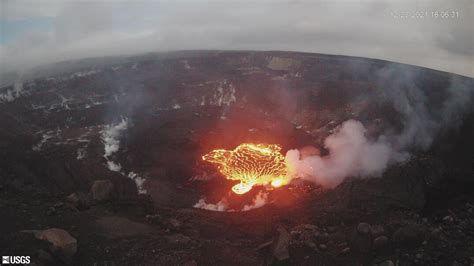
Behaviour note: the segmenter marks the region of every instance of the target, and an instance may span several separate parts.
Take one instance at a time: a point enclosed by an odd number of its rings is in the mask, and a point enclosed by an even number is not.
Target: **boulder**
[[[370,230],[373,237],[377,237],[383,235],[385,233],[385,229],[384,226],[380,225],[371,225]]]
[[[291,230],[290,234],[293,241],[294,242],[300,242],[313,249],[316,247],[315,240],[317,237],[318,239],[322,237],[316,225],[308,224],[303,224],[301,225],[296,226]]]
[[[367,223],[362,223],[364,222],[358,224],[357,229],[358,233],[363,234],[365,235],[370,233],[371,231],[371,226]]]
[[[180,221],[174,218],[168,218],[170,219],[166,219],[163,223],[163,225],[167,228],[171,230],[179,230],[181,228],[182,224]]]
[[[410,224],[399,228],[399,229],[394,232],[392,236],[392,240],[396,243],[402,245],[408,245],[412,246],[419,245],[424,239],[425,232],[422,226],[414,224]]]
[[[63,255],[72,256],[76,253],[77,249],[77,240],[73,237],[66,231],[61,229],[55,228],[52,228],[44,230],[35,232],[35,237],[41,240],[46,240],[52,244],[51,250],[54,252],[59,252]]]
[[[348,254],[350,252],[350,248],[348,247],[346,247],[342,250],[341,250],[340,254],[343,255]]]
[[[378,237],[374,239],[373,244],[374,248],[379,249],[384,247],[388,244],[389,238],[383,235],[382,236],[378,236]]]
[[[91,188],[91,192],[93,200],[98,202],[102,202],[109,201],[115,198],[115,189],[113,183],[109,180],[96,180],[93,184]]]
[[[288,247],[291,239],[290,235],[284,227],[280,226],[277,229],[278,232],[278,236],[275,241],[272,253],[274,258],[278,261],[283,261],[289,259],[290,256]]]
[[[357,227],[353,232],[351,239],[351,245],[353,250],[359,252],[364,253],[369,253],[372,247],[372,236],[370,232],[370,225],[367,223],[359,223]]]
[[[451,223],[455,220],[454,219],[452,216],[448,215],[442,218],[443,222],[450,223]]]
[[[386,260],[379,264],[379,266],[394,266],[395,264],[390,260]]]
[[[90,198],[86,193],[80,192],[75,192],[66,197],[66,202],[67,202],[76,208],[81,210],[84,209],[88,209],[90,206]]]
[[[160,215],[156,214],[149,214],[145,216],[146,221],[153,224],[158,224],[162,223],[163,219]]]
[[[319,235],[318,228],[317,226],[309,224],[302,224],[304,225],[299,225],[295,227],[290,231],[290,235],[292,239],[290,244],[295,245],[302,244],[307,247],[308,247],[313,250],[317,248],[317,246],[315,242],[316,237]]]

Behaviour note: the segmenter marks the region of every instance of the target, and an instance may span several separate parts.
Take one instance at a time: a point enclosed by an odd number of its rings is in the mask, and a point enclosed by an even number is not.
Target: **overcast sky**
[[[41,64],[70,59],[108,55],[119,55],[145,52],[193,49],[285,50],[348,55],[382,59],[427,67],[474,77],[473,0],[439,1],[351,0],[313,1],[277,1],[273,0],[235,1],[224,0],[154,1],[73,0],[0,0],[0,49],[1,71],[16,70]],[[422,18],[402,18],[398,15],[413,14],[418,11],[429,16]],[[438,17],[432,12],[438,11]]]

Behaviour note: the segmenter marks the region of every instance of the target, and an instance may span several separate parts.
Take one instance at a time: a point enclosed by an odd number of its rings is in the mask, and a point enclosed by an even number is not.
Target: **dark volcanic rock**
[[[182,223],[178,220],[174,218],[170,218],[163,221],[163,225],[167,228],[171,230],[175,230],[175,231],[180,229],[182,225]]]
[[[317,241],[323,242],[323,243],[327,241],[327,237],[323,236],[319,231],[318,227],[316,225],[308,224],[303,224],[295,227],[291,229],[290,233],[292,238],[292,245],[296,246],[297,245],[303,245],[308,248],[313,250],[317,250]]]
[[[363,233],[366,231],[359,232],[359,230],[355,230],[352,234],[351,240],[351,244],[352,250],[354,250],[363,253],[369,253],[372,248],[373,240],[369,230],[368,233]]]
[[[379,266],[394,266],[395,264],[390,260],[386,260],[379,264]]]
[[[373,244],[374,248],[379,249],[384,247],[388,244],[389,240],[388,237],[381,235],[383,236],[379,236],[374,239]]]
[[[36,254],[38,258],[41,262],[46,264],[47,265],[52,265],[54,264],[54,260],[50,253],[47,252],[47,251],[40,249],[39,249]]]
[[[385,229],[383,225],[371,225],[370,230],[371,233],[373,237],[376,237],[384,234],[385,233]]]
[[[358,233],[363,234],[369,234],[371,231],[371,226],[367,223],[359,223],[359,226],[358,224],[357,229]]]
[[[76,208],[81,210],[83,209],[87,209],[89,208],[91,203],[91,199],[89,195],[83,192],[75,192],[66,197],[66,201]]]
[[[113,183],[109,180],[98,180],[93,183],[93,184],[91,188],[92,199],[98,202],[110,201],[116,197],[116,194],[115,189]]]
[[[411,246],[418,245],[424,240],[426,232],[425,228],[422,227],[424,226],[414,224],[411,224],[403,226],[394,232],[392,236],[392,240],[400,245],[406,245]]]

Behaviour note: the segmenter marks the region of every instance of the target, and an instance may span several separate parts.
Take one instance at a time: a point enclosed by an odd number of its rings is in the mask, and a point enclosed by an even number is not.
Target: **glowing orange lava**
[[[214,150],[203,156],[202,159],[218,165],[218,169],[227,179],[240,181],[240,183],[232,187],[232,191],[238,194],[243,194],[251,190],[254,185],[265,185],[270,184],[274,187],[279,187],[288,183],[287,173],[287,169],[284,156],[280,153],[281,147],[276,144],[258,144],[244,143],[232,150],[226,150],[220,149]]]

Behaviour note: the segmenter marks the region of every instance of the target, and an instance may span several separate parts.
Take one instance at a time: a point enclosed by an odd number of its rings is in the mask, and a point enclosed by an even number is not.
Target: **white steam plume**
[[[223,199],[215,204],[207,203],[206,203],[204,199],[200,199],[193,207],[195,208],[204,209],[208,210],[215,211],[223,212],[228,210],[228,206],[225,200]]]
[[[331,188],[340,184],[346,177],[350,176],[367,177],[380,175],[391,161],[401,161],[407,157],[407,155],[394,151],[390,145],[383,136],[375,141],[368,140],[365,136],[365,129],[361,122],[353,120],[349,120],[344,122],[338,131],[326,138],[324,145],[329,151],[329,155],[325,156],[311,156],[301,159],[299,149],[289,150],[286,155],[286,162],[289,167],[290,175],[312,181],[325,187]]]
[[[102,132],[102,139],[104,143],[104,157],[107,161],[107,168],[112,171],[117,172],[125,176],[125,174],[122,170],[122,166],[118,163],[114,162],[110,157],[119,150],[120,146],[120,137],[123,131],[124,131],[129,127],[128,123],[128,119],[122,118],[121,123],[108,125]],[[145,194],[148,192],[144,187],[146,179],[142,177],[133,171],[128,173],[127,177],[133,180],[135,183],[139,194]]]
[[[18,81],[14,83],[13,87],[14,88],[6,91],[7,92],[1,93],[0,94],[0,103],[8,102],[12,102],[16,99],[20,97],[21,95],[26,94],[26,91],[24,90],[23,83],[19,81]]]
[[[146,194],[147,192],[148,191],[144,188],[144,184],[146,180],[146,179],[133,172],[131,172],[128,174],[128,178],[132,179],[135,183],[139,194]]]
[[[104,157],[107,161],[107,166],[109,170],[117,172],[121,171],[121,165],[112,161],[109,157],[114,153],[119,150],[120,142],[119,138],[122,131],[126,130],[128,126],[128,119],[122,119],[122,121],[115,125],[108,125],[102,133],[102,139],[104,143]]]
[[[263,207],[267,202],[268,196],[268,192],[260,191],[256,196],[256,197],[251,204],[245,205],[242,210],[243,211],[247,211],[258,208]]]
[[[248,211],[254,209],[260,208],[267,204],[268,196],[268,192],[264,191],[260,191],[252,201],[252,203],[246,205],[240,210],[230,209],[227,202],[226,198],[223,198],[218,202],[214,204],[210,203],[206,203],[205,199],[201,199],[192,207],[196,208],[208,210],[213,211],[225,212]]]
[[[286,155],[286,162],[289,168],[289,174],[291,178],[296,177],[312,181],[327,188],[332,188],[340,184],[348,177],[356,177],[363,178],[380,176],[388,166],[394,163],[406,161],[409,157],[409,151],[416,150],[428,150],[438,133],[444,130],[457,127],[461,124],[463,115],[472,111],[472,103],[474,88],[467,83],[455,77],[451,79],[451,84],[447,89],[446,97],[438,108],[434,107],[426,93],[415,85],[416,74],[410,77],[404,77],[402,81],[393,88],[385,90],[382,96],[383,100],[388,100],[401,115],[403,128],[399,134],[388,132],[374,140],[369,140],[365,135],[366,130],[361,122],[353,120],[345,121],[336,132],[325,139],[324,146],[330,153],[325,156],[316,155],[307,157],[298,150],[289,150]],[[388,72],[379,73],[381,79],[393,78],[392,73]]]

